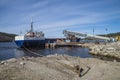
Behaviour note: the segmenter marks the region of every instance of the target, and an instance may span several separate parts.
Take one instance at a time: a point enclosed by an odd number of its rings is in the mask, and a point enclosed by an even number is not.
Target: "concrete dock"
[[[48,43],[44,46],[47,48],[51,48],[60,47],[72,47],[70,46],[82,47],[82,45],[85,43],[75,42],[63,42],[59,43]]]

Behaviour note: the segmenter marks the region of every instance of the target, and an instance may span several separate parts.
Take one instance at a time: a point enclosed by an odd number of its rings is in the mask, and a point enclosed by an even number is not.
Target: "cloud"
[[[114,26],[112,21],[115,21],[117,18],[119,22],[120,20],[120,11],[118,7],[120,7],[118,4],[120,2],[116,0],[109,0],[109,2],[106,0],[102,0],[98,1],[94,0],[88,1],[90,0],[85,1],[81,0],[19,0],[14,0],[13,2],[9,2],[9,0],[1,0],[0,3],[0,12],[1,10],[0,17],[0,27],[2,27],[2,30],[0,31],[6,31],[13,32],[14,29],[14,33],[18,33],[20,30],[25,29],[22,31],[26,31],[24,30],[29,29],[31,17],[32,17],[34,22],[35,30],[40,30],[44,31],[47,35],[47,36],[51,36],[50,34],[51,32],[55,32],[56,34],[53,34],[57,36],[58,33],[61,33],[63,29],[74,29],[79,30],[85,32],[91,32],[90,30],[86,30],[83,28],[89,29],[89,27],[96,25],[109,25],[107,24]],[[10,28],[13,30],[10,30],[6,28]],[[97,31],[100,32],[103,30],[101,28],[101,31]]]

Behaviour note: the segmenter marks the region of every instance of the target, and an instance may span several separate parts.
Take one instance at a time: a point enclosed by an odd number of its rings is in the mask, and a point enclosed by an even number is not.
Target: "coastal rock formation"
[[[89,46],[90,50],[91,49],[90,53],[93,54],[97,55],[101,55],[109,57],[113,57],[119,59],[120,59],[120,42],[111,42],[113,43],[100,44],[92,46]]]
[[[82,47],[86,47],[90,49],[90,53],[94,55],[105,56],[105,57],[114,58],[115,59],[116,58],[119,62],[120,60],[120,41],[116,42],[102,43],[98,44],[92,43],[86,43],[82,45]]]

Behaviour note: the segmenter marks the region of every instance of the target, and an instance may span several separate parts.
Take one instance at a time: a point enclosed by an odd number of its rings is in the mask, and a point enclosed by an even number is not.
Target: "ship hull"
[[[30,48],[28,47],[33,48],[36,47],[34,48],[39,47],[45,47],[45,45],[46,41],[44,40],[15,40],[15,44],[16,43],[18,47],[23,48]]]

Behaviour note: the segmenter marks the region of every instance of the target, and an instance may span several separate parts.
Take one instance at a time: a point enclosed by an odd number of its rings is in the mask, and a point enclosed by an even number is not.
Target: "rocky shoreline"
[[[103,56],[116,59],[118,61],[120,61],[120,42],[112,42],[110,43],[106,43],[98,44],[90,43],[82,45],[82,47],[88,47],[90,49],[90,53],[94,55]]]

